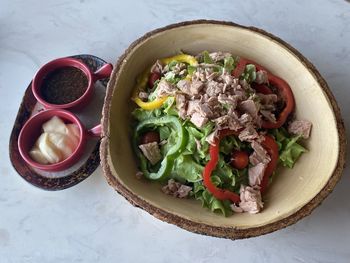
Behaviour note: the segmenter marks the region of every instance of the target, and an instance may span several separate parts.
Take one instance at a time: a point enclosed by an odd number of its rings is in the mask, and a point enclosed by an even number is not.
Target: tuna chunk
[[[177,94],[175,98],[176,100],[176,107],[178,111],[179,116],[183,119],[187,118],[186,117],[186,100],[185,96],[181,94]]]
[[[196,112],[198,111],[200,102],[199,100],[191,100],[189,101],[188,102],[187,111],[187,115],[190,116]]]
[[[237,131],[238,130],[242,128],[243,126],[240,124],[237,112],[233,109],[235,108],[230,108],[227,113],[228,116],[230,117],[228,127],[229,125],[229,129]]]
[[[229,123],[230,117],[228,115],[224,115],[224,116],[219,117],[213,120],[213,121],[216,125],[217,127],[221,129],[226,128],[227,128]]]
[[[223,89],[224,85],[225,84],[217,82],[212,80],[213,81],[208,81],[207,84],[206,92],[210,97],[214,96],[218,96],[218,94],[223,93]]]
[[[260,110],[261,115],[267,120],[273,123],[276,123],[276,119],[275,114],[274,115],[271,111],[267,110]]]
[[[235,204],[231,204],[230,206],[232,210],[233,211],[237,213],[243,213],[244,212],[243,209]]]
[[[207,80],[210,81],[214,80],[218,77],[218,73],[216,72],[210,72],[212,73],[208,73],[206,77]]]
[[[163,187],[162,186],[162,191],[167,194],[179,198],[184,198],[188,197],[189,194],[192,189],[192,187],[185,185],[175,181],[174,179],[169,179],[167,185]]]
[[[189,95],[191,94],[190,87],[191,83],[187,80],[181,80],[177,83],[177,87],[184,93]]]
[[[200,103],[198,108],[197,111],[201,116],[207,118],[211,118],[213,115],[213,113],[211,109],[207,103],[202,103],[202,104]]]
[[[195,71],[192,77],[192,80],[206,81],[206,75],[203,69],[199,68],[198,68],[196,72]]]
[[[256,141],[252,141],[251,145],[254,150],[254,152],[250,155],[249,159],[251,164],[256,165],[260,163],[267,164],[271,161],[271,159],[267,152],[262,146],[261,144]]]
[[[311,132],[312,124],[311,122],[304,120],[296,120],[292,122],[291,122],[288,127],[288,132],[292,134],[299,135],[300,135],[305,139],[309,138]]]
[[[239,110],[244,113],[247,113],[253,117],[253,119],[257,118],[258,113],[258,109],[255,103],[252,99],[249,99],[244,101],[239,104]]]
[[[243,131],[242,130],[238,136],[241,141],[247,141],[249,142],[254,140],[258,138],[259,136],[257,132],[252,126],[248,126]]]
[[[185,69],[186,69],[186,64],[182,63],[178,63],[172,68],[172,72],[177,75],[182,71]]]
[[[210,58],[215,62],[223,60],[227,57],[233,56],[229,53],[225,52],[218,51],[220,52],[215,52],[209,53]]]
[[[246,113],[245,113],[241,115],[239,119],[239,122],[243,125],[247,125],[248,123],[252,123],[253,119],[252,119],[251,115],[250,115]]]
[[[163,70],[163,67],[160,61],[158,59],[156,62],[151,68],[150,72],[153,73],[161,74]]]
[[[211,107],[221,106],[220,105],[218,99],[219,98],[213,97],[208,97],[210,98],[205,98],[206,103]]]
[[[194,113],[193,114],[191,118],[191,122],[199,128],[201,128],[207,123],[208,119],[208,118],[202,116],[200,113],[196,112]]]
[[[245,90],[250,90],[251,89],[250,85],[247,81],[246,79],[242,79],[244,80],[240,80],[239,83],[241,87]]]
[[[276,94],[265,94],[257,93],[257,95],[260,99],[261,104],[265,104],[264,105],[268,104],[272,104],[277,102],[278,98]]]
[[[218,99],[219,102],[223,104],[228,105],[230,107],[236,108],[237,104],[237,98],[231,95],[227,96],[226,94],[219,94],[217,99]]]
[[[225,84],[230,85],[234,82],[233,81],[234,78],[231,74],[225,73],[221,75],[221,77]]]
[[[267,165],[262,163],[258,163],[258,164],[250,168],[249,168],[248,172],[249,178],[249,182],[250,186],[258,186],[261,184],[266,168]]]
[[[206,140],[209,144],[214,145],[215,145],[215,138],[217,137],[218,133],[218,129],[215,129],[213,132],[206,137]]]
[[[157,142],[152,142],[150,143],[138,145],[141,150],[143,154],[150,162],[153,165],[160,161],[162,158],[159,147]]]
[[[163,80],[160,81],[157,87],[156,93],[157,91],[157,97],[163,97],[169,95],[175,95],[176,91],[176,87],[174,85],[163,79]]]
[[[149,94],[146,92],[142,91],[138,93],[140,94],[138,95],[140,99],[144,101],[148,100],[148,98]]]
[[[263,204],[260,191],[258,187],[243,186],[243,184],[240,189],[240,196],[241,202],[240,200],[239,207],[245,212],[246,212],[254,214],[260,212],[263,207]]]
[[[256,77],[255,82],[259,84],[269,83],[268,82],[268,76],[267,72],[263,70],[260,70],[256,72]]]
[[[190,88],[190,95],[198,95],[202,89],[203,87],[203,82],[196,80],[195,80],[191,83]]]

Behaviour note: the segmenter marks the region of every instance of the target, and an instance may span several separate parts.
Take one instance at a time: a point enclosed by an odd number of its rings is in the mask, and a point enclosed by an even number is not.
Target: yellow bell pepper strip
[[[140,98],[136,97],[134,97],[132,98],[135,103],[140,107],[145,110],[151,110],[156,109],[161,107],[168,97],[166,96],[167,97],[162,97],[157,99],[153,101],[147,102],[142,101]]]
[[[142,101],[138,96],[138,92],[146,87],[149,77],[150,72],[150,68],[147,69],[147,70],[143,72],[138,81],[137,85],[133,94],[132,99],[138,106],[145,110],[153,110],[161,107],[168,97],[167,96],[156,99],[154,101],[146,102]],[[198,61],[193,56],[185,54],[181,54],[170,57],[161,59],[160,61],[165,64],[169,64],[171,61],[175,61],[187,63],[192,66],[194,66],[198,65]],[[189,74],[185,79],[189,80]]]
[[[190,55],[184,54],[181,54],[170,57],[161,59],[160,61],[165,64],[169,64],[171,61],[175,61],[187,63],[192,66],[197,66],[198,64],[198,62],[195,57],[194,57]]]
[[[144,71],[138,80],[137,83],[136,87],[133,94],[132,99],[138,106],[145,110],[151,110],[156,109],[161,107],[167,98],[168,97],[165,97],[159,98],[153,101],[147,102],[142,101],[138,96],[138,92],[146,87],[148,81],[150,69],[149,67],[148,69]]]
[[[161,59],[160,61],[165,64],[169,64],[171,61],[175,61],[187,63],[192,66],[197,66],[198,64],[198,62],[195,57],[194,57],[190,55],[184,54],[181,54],[170,57]],[[188,74],[185,78],[187,81],[191,80],[191,75]]]

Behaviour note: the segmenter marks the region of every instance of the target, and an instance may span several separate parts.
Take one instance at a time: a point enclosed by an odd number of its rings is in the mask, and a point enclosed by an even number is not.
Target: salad
[[[293,93],[287,82],[274,75],[262,66],[250,60],[238,57],[226,52],[211,52],[204,51],[195,56],[183,53],[175,56],[158,60],[138,77],[132,99],[137,106],[132,113],[134,118],[132,143],[138,160],[139,170],[136,175],[149,180],[162,182],[162,192],[178,198],[194,198],[201,201],[202,205],[210,210],[227,216],[235,212],[259,213],[263,207],[263,196],[270,182],[276,175],[275,171],[278,165],[292,168],[300,156],[307,151],[302,145],[302,140],[309,138],[312,124],[308,121],[292,119],[295,106]]]

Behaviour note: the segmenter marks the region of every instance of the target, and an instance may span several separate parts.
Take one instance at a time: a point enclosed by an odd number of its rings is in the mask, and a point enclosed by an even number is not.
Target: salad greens
[[[138,107],[132,112],[134,124],[133,146],[139,162],[139,167],[144,176],[148,179],[164,182],[172,178],[181,183],[193,187],[189,195],[202,202],[202,206],[227,217],[232,214],[229,200],[219,200],[203,185],[203,171],[210,158],[209,151],[210,145],[207,138],[216,128],[215,122],[209,121],[200,127],[191,121],[180,117],[175,97],[170,95],[159,108],[149,110]],[[251,155],[254,150],[249,142],[240,140],[237,136],[225,136],[220,142],[218,163],[210,178],[212,183],[219,189],[224,189],[239,194],[241,185],[249,185],[248,171],[252,164],[242,169],[238,169],[232,166],[230,156],[233,151],[243,151]],[[289,134],[285,127],[264,131],[274,138],[278,146],[279,161],[284,167],[292,168],[302,153],[307,151],[301,144],[302,137]],[[160,82],[164,80],[171,84],[175,84],[196,72],[199,66],[181,61],[172,60],[164,66],[169,69],[154,84],[149,90],[148,101],[157,101],[157,88]],[[138,147],[141,143],[142,136],[149,131],[155,131],[159,136],[159,147],[162,159],[154,165],[149,162],[142,151]],[[229,55],[217,61],[205,50],[197,58],[199,63],[203,63],[207,65],[213,65],[213,71],[222,74],[232,72],[238,64],[238,58]],[[255,82],[257,69],[255,65],[248,64],[239,78],[250,83]],[[180,63],[186,74],[180,74],[176,69]],[[231,106],[223,102],[221,105],[222,109],[228,111]]]

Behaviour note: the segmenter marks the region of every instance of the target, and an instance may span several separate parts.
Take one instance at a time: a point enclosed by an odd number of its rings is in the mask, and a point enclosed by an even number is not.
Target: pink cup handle
[[[99,69],[95,72],[93,74],[94,79],[96,80],[106,78],[110,76],[112,72],[113,68],[112,64],[108,63],[109,64],[106,64]]]
[[[101,124],[98,125],[87,131],[87,135],[90,137],[101,137],[102,129]]]

